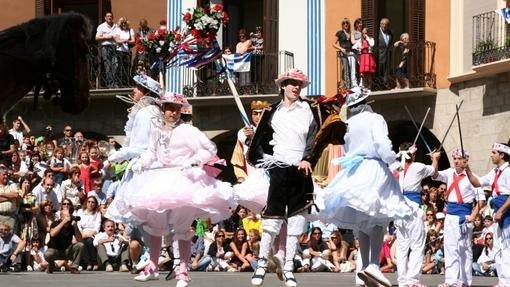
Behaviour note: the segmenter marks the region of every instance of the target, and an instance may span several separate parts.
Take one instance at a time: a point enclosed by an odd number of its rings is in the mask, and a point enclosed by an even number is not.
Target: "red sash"
[[[456,194],[457,198],[459,204],[463,204],[463,200],[458,183],[465,177],[465,174],[456,175],[458,174],[455,172],[453,172],[453,181],[449,187],[446,194],[446,200],[448,201],[449,196],[453,189],[455,189]]]
[[[494,181],[493,182],[491,186],[493,191],[497,196],[501,195],[499,189],[498,181],[500,176],[503,172],[508,166],[503,169],[504,170],[499,170],[499,167],[495,173]]]

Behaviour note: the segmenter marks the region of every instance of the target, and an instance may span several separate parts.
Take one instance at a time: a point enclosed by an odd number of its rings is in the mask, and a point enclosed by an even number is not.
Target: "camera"
[[[81,219],[81,217],[79,216],[73,216],[70,218],[74,221],[80,221]]]

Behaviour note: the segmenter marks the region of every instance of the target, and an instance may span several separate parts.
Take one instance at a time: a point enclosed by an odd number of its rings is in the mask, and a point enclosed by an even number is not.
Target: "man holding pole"
[[[479,211],[479,205],[477,202],[485,201],[485,196],[482,190],[472,185],[467,177],[467,172],[464,170],[469,159],[469,152],[456,148],[452,153],[454,168],[450,168],[439,172],[432,179],[447,183],[447,191],[445,195],[446,201],[446,214],[444,224],[445,282],[437,286],[439,287],[460,286],[471,286],[472,280],[472,239],[473,221],[476,215]]]

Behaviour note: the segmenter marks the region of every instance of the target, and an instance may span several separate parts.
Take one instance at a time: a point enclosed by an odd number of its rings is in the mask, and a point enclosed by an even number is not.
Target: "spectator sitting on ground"
[[[251,267],[254,271],[257,268],[258,264],[260,246],[261,236],[259,230],[255,229],[251,229],[249,232],[248,241],[248,247],[252,254],[251,258],[249,259]]]
[[[114,265],[120,266],[119,269],[120,272],[126,272],[130,270],[128,268],[129,260],[128,240],[115,232],[115,224],[112,220],[106,219],[103,224],[104,232],[98,233],[94,238],[93,244],[97,249],[97,253],[99,257],[99,260],[107,272],[112,272],[114,269]]]
[[[303,252],[303,270],[300,270],[306,272],[308,269],[313,272],[328,271],[334,270],[334,265],[328,260],[331,254],[331,252],[328,247],[328,244],[322,240],[322,230],[318,227],[313,227],[311,233],[310,239],[307,244],[307,248]]]
[[[230,262],[230,267],[227,271],[231,272],[238,271],[248,271],[250,267],[250,263],[248,259],[252,259],[251,252],[248,247],[247,236],[246,231],[242,228],[240,228],[235,231],[232,241],[230,243],[230,248],[234,254]]]
[[[0,221],[0,271],[4,272],[12,270],[16,272],[21,272],[21,255],[23,250],[25,246],[25,241],[21,240],[17,235],[13,233],[10,224],[4,221]]]
[[[330,256],[329,260],[334,266],[334,268],[332,268],[332,271],[337,272],[341,272],[342,268],[341,269],[341,264],[346,262],[347,260],[345,256],[346,251],[342,244],[342,236],[340,232],[338,231],[333,231],[330,235],[327,244],[328,244],[328,248],[331,252],[331,256]]]
[[[48,245],[48,249],[43,256],[48,263],[48,267],[46,272],[50,274],[54,272],[55,266],[55,260],[61,259],[66,260],[71,260],[72,262],[70,266],[71,273],[75,274],[79,273],[79,266],[84,246],[82,242],[82,235],[78,228],[76,220],[72,215],[73,211],[72,203],[69,202],[69,207],[64,206],[60,212],[60,219],[52,223],[50,229],[50,239]],[[77,243],[73,243],[73,236],[75,237]]]
[[[196,232],[197,220],[195,220],[192,225],[192,230],[194,234],[191,240],[192,243],[191,248],[191,256],[190,261],[191,261],[190,265],[192,271],[205,271],[210,262],[210,261],[206,260],[202,260],[204,257],[205,248],[203,235],[198,235]]]
[[[86,195],[83,189],[82,184],[80,180],[80,171],[77,166],[73,166],[70,171],[70,178],[62,182],[60,189],[60,194],[62,198],[66,198],[70,200],[73,204],[74,209],[77,210],[81,209],[82,203],[85,199]]]
[[[211,262],[207,268],[207,271],[223,271],[227,270],[230,261],[233,255],[233,253],[230,249],[229,245],[226,241],[225,232],[219,230],[215,235],[215,241],[209,246],[208,255],[211,259]]]
[[[31,258],[32,265],[27,265],[27,271],[39,271],[44,272],[48,266],[48,262],[46,261],[44,257],[44,253],[47,249],[47,247],[42,245],[40,239],[37,237],[33,238],[32,238],[30,254]]]
[[[383,246],[381,250],[381,258],[380,268],[381,272],[386,273],[392,273],[395,271],[396,267],[396,262],[394,262],[393,257],[391,253],[391,248],[395,241],[395,236],[391,233],[387,233],[384,238]]]
[[[101,225],[101,214],[99,211],[98,202],[94,196],[88,196],[86,200],[83,208],[77,211],[76,216],[80,218],[77,225],[81,233],[85,253],[83,254],[84,260],[87,265],[87,271],[94,270],[98,270],[97,259],[97,253],[96,246],[94,242],[95,237],[99,232]],[[64,202],[71,202],[67,199],[63,199],[62,205],[64,205]]]

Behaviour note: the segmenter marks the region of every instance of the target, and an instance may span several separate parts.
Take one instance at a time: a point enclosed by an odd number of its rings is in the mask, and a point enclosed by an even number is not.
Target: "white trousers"
[[[453,284],[464,284],[471,287],[472,279],[472,245],[471,241],[472,237],[472,227],[466,229],[464,233],[461,232],[461,227],[459,224],[459,217],[454,215],[447,214],[445,217],[444,228],[444,245],[445,267],[445,283],[452,285]]]
[[[494,248],[496,251],[496,255],[495,260],[496,264],[496,268],[499,281],[498,284],[501,286],[510,286],[510,226],[507,226],[502,229],[500,228],[498,223],[493,223],[497,225],[495,234],[493,235],[494,239]]]
[[[424,258],[424,251],[426,236],[425,231],[425,227],[423,219],[423,211],[418,208],[411,218],[394,220],[397,227],[397,242],[396,257],[397,261],[398,283],[400,287],[408,285],[419,284],[421,275],[421,269]]]
[[[296,215],[288,218],[287,231],[286,252],[285,257],[284,270],[292,272],[294,267],[293,261],[298,247],[298,237],[305,231],[306,221],[304,215]],[[280,229],[284,221],[283,219],[263,219],[262,224],[263,232],[261,238],[258,266],[263,268],[267,267],[267,260],[276,235],[280,232]]]

